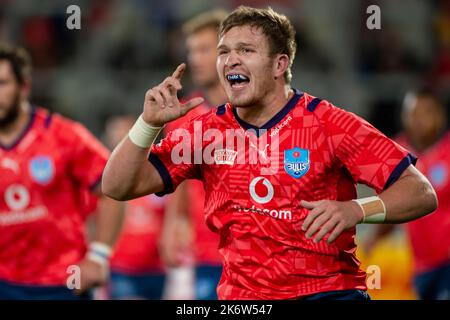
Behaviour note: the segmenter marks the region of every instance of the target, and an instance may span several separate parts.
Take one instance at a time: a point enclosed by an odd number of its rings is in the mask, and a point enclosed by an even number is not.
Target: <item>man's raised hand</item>
[[[182,86],[180,80],[187,66],[182,62],[176,69],[172,75],[168,77],[161,83],[157,86],[147,91],[145,95],[144,108],[142,116],[144,121],[148,124],[154,127],[160,127],[169,122],[183,116],[192,109],[201,104],[205,99],[198,97],[190,100],[182,104],[178,99],[177,92],[182,89]]]

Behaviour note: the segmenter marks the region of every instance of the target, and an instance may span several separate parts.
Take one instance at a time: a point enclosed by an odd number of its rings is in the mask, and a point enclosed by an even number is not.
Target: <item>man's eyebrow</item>
[[[242,42],[238,42],[240,43],[237,43],[237,47],[247,47],[252,46],[250,47],[255,47],[255,45],[251,43]]]
[[[243,42],[238,42],[236,45],[237,48],[246,47],[256,47],[256,45],[254,44]],[[222,44],[218,46],[217,49],[228,49],[228,47],[229,46]]]

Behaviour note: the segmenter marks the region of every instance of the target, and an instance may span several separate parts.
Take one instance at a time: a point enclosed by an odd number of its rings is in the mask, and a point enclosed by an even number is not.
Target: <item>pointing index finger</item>
[[[174,77],[176,79],[180,80],[185,70],[186,66],[186,65],[187,64],[183,63],[179,65],[172,75],[172,77]]]

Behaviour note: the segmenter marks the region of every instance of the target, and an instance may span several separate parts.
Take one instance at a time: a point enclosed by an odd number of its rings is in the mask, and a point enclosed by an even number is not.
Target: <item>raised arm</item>
[[[177,67],[173,74],[165,79],[162,83],[146,92],[142,113],[129,133],[114,150],[104,170],[102,182],[102,190],[105,195],[117,200],[128,200],[160,191],[165,187],[157,170],[147,159],[148,153],[154,141],[165,124],[184,115],[189,111],[203,102],[203,98],[194,98],[181,105],[176,94],[182,87],[180,80],[186,67],[184,63]]]

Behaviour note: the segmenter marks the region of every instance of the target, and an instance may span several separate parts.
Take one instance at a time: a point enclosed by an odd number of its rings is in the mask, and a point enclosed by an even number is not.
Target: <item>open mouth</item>
[[[226,77],[229,83],[232,88],[240,88],[244,86],[250,82],[250,80],[247,76],[240,74],[230,74],[226,76]]]

